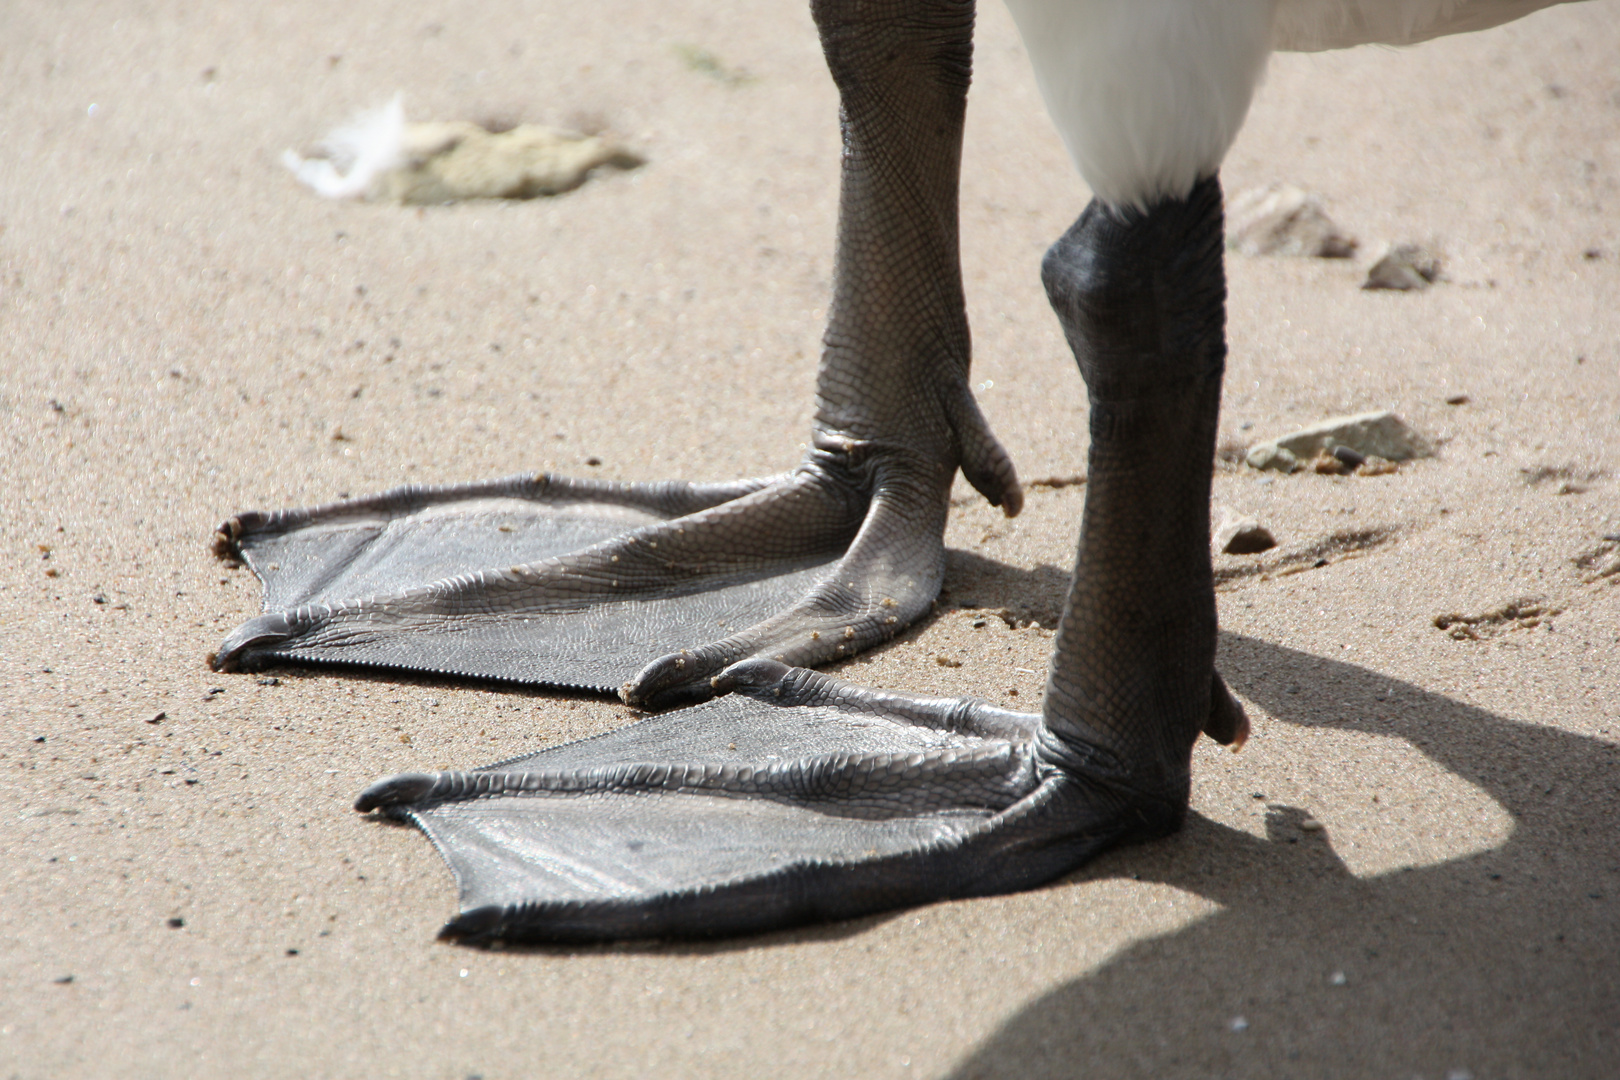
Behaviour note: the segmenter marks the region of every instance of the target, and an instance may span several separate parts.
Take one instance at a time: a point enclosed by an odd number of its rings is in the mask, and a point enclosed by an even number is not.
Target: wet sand
[[[0,1075],[21,1077],[1018,1076],[1604,1077],[1620,1058],[1620,578],[1597,578],[1620,518],[1620,6],[1588,3],[1421,48],[1278,57],[1223,175],[1228,192],[1281,181],[1313,191],[1362,248],[1348,261],[1229,257],[1231,351],[1221,439],[1236,448],[1336,414],[1391,407],[1440,446],[1439,456],[1376,479],[1217,468],[1216,499],[1273,529],[1277,551],[1219,558],[1223,670],[1256,722],[1242,754],[1200,746],[1190,824],[1174,839],[1118,852],[1045,889],[727,943],[478,952],[432,940],[455,904],[451,877],[422,836],[351,812],[359,788],[392,771],[478,764],[623,724],[626,708],[598,698],[301,670],[217,676],[203,658],[260,603],[257,582],[208,553],[213,527],[234,512],[539,469],[620,479],[718,479],[780,471],[801,453],[829,278],[838,148],[835,96],[802,5],[396,5],[11,4],[1,14],[0,162],[0,542],[0,810],[6,870],[0,921]],[[982,10],[963,174],[963,254],[981,403],[1027,482],[1084,473],[1083,390],[1037,282],[1038,259],[1087,199],[1050,128],[1004,9]],[[1008,522],[959,483],[941,613],[840,673],[870,684],[1036,706],[1085,487],[1032,485],[1025,515]],[[400,89],[410,116],[607,126],[650,160],[555,199],[419,209],[326,202],[296,185],[277,159]],[[1383,244],[1411,240],[1439,250],[1446,279],[1420,294],[1357,287]],[[1435,615],[1481,612],[1532,596],[1557,615],[1480,624],[1476,641],[1436,628]]]

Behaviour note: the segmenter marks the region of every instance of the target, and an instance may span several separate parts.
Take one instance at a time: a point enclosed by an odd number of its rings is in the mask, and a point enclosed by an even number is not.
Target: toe
[[[211,666],[217,671],[228,672],[248,668],[253,651],[274,645],[293,636],[296,631],[292,618],[285,612],[271,612],[259,616],[244,623],[227,636],[217,654],[210,659]]]
[[[356,810],[363,813],[380,808],[412,803],[420,800],[432,790],[438,778],[432,774],[414,773],[403,773],[377,781],[367,787],[357,799],[354,805]]]

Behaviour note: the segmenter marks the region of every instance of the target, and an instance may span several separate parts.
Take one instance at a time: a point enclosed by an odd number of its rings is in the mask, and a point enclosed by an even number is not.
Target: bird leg
[[[1191,749],[1201,729],[1224,742],[1241,742],[1248,722],[1214,671],[1216,616],[1207,536],[1211,469],[1225,350],[1221,194],[1212,176],[1183,199],[1165,199],[1143,212],[1092,205],[1045,257],[1043,279],[1086,381],[1092,405],[1089,474],[1074,578],[1057,636],[1041,715],[1020,714],[982,703],[876,691],[760,658],[733,665],[715,680],[729,695],[612,732],[468,773],[408,774],[381,781],[363,792],[355,808],[411,820],[429,834],[458,877],[462,911],[443,931],[450,938],[568,941],[745,933],[941,900],[1029,888],[1070,871],[1111,846],[1159,837],[1180,827],[1189,801]]]
[[[1089,390],[1091,439],[1087,488],[1074,577],[1055,642],[1043,708],[1044,726],[1060,746],[1105,752],[1120,765],[1137,814],[1154,805],[1159,831],[1176,827],[1188,801],[1191,747],[1203,727],[1240,743],[1248,724],[1215,672],[1216,612],[1208,541],[1212,464],[1226,348],[1222,197],[1218,178],[1200,180],[1185,199],[1165,199],[1143,212],[1092,203],[1043,260],[1043,280]]]
[[[972,0],[816,0],[812,7],[840,98],[844,148],[833,293],[818,376],[812,450],[791,475],[730,485],[590,485],[548,476],[426,491],[412,488],[304,512],[242,515],[221,527],[221,552],[247,561],[266,583],[266,612],[229,635],[213,662],[222,670],[287,660],[381,666],[505,680],[619,690],[627,703],[660,706],[710,695],[712,678],[730,664],[757,655],[808,666],[846,657],[892,637],[928,610],[944,575],[943,531],[955,470],[1011,517],[1023,499],[1010,460],[989,430],[968,388],[970,348],[957,253],[957,182],[965,101],[971,68]]]

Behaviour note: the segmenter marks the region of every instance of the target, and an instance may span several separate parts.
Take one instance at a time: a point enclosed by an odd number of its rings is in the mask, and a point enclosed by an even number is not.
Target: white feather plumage
[[[389,103],[376,109],[362,111],[349,121],[332,130],[316,147],[327,156],[307,159],[290,150],[285,151],[281,160],[302,182],[327,198],[353,198],[367,195],[382,175],[404,163],[404,138],[406,125],[401,95],[397,94]]]
[[[1405,44],[1491,27],[1566,0],[1008,0],[1048,109],[1078,170],[1099,199],[1111,205],[1143,207],[1164,197],[1184,197],[1198,179],[1215,173],[1240,129],[1271,50],[1319,51],[1370,43]]]
[[[1075,164],[1096,196],[1109,204],[1143,206],[1161,198],[1184,196],[1198,179],[1215,171],[1241,126],[1269,53],[1272,0],[1007,0],[1029,54],[1045,102]]]
[[[1279,0],[1272,42],[1277,51],[1316,51],[1368,44],[1408,45],[1447,35],[1486,29],[1568,0]]]

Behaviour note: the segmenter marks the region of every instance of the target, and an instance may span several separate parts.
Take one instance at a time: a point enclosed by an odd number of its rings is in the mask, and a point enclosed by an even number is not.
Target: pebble
[[[1342,459],[1327,449],[1320,449],[1310,463],[1310,467],[1315,473],[1323,475],[1347,475],[1351,470]]]
[[[600,166],[633,170],[646,160],[608,137],[527,124],[496,133],[466,120],[407,124],[399,97],[387,106],[363,112],[328,135],[321,145],[329,157],[306,159],[288,150],[281,160],[302,182],[329,198],[364,197],[412,205],[437,204],[472,198],[529,198],[563,193],[579,186]]]
[[[1325,825],[1320,821],[1314,818],[1308,817],[1301,821],[1300,826],[1301,830],[1307,832],[1319,832],[1325,830]]]
[[[1330,985],[1337,987],[1341,987],[1347,985],[1347,977],[1343,971],[1335,971],[1330,975],[1329,980]]]
[[[1356,476],[1377,476],[1393,474],[1398,472],[1398,465],[1394,462],[1378,456],[1369,456],[1356,470]]]
[[[607,138],[535,125],[524,125],[496,134],[468,122],[408,124],[402,140],[406,159],[405,166],[382,177],[381,198],[413,205],[442,203],[470,198],[528,198],[561,194],[583,184],[594,169],[604,166],[630,170],[644,164],[644,159]]]
[[[1277,547],[1277,541],[1271,532],[1252,518],[1244,517],[1223,509],[1212,539],[1212,548],[1219,553],[1243,555],[1259,553]]]
[[[1226,210],[1228,246],[1239,253],[1254,256],[1276,255],[1333,258],[1349,258],[1357,248],[1358,242],[1344,234],[1325,212],[1318,197],[1289,184],[1274,184],[1267,187],[1246,190],[1228,200]]]
[[[1341,445],[1335,445],[1329,453],[1349,469],[1356,469],[1366,462],[1367,456],[1349,447]]]
[[[1362,289],[1412,291],[1425,289],[1440,277],[1441,265],[1437,256],[1416,244],[1393,245],[1369,270]]]
[[[1310,461],[1320,452],[1342,448],[1369,459],[1379,458],[1392,462],[1435,456],[1434,447],[1391,410],[1371,412],[1334,417],[1300,429],[1286,436],[1257,444],[1249,449],[1245,459],[1250,467],[1261,470],[1295,471],[1301,461]]]
[[[1245,458],[1246,462],[1250,467],[1260,470],[1272,470],[1285,473],[1296,471],[1300,466],[1298,456],[1291,451],[1273,443],[1259,445],[1249,450]]]

